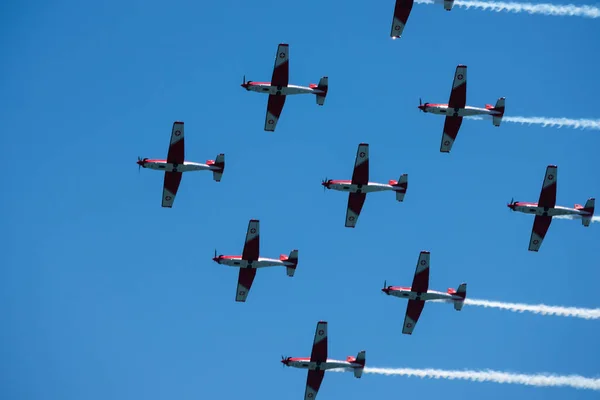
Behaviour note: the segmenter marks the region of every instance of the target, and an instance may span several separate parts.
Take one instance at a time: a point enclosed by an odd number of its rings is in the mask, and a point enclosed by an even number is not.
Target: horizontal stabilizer
[[[298,250],[292,250],[289,256],[283,255],[280,256],[280,260],[284,262],[286,262],[286,272],[289,277],[293,277],[298,263]]]
[[[222,153],[217,156],[215,160],[207,160],[206,164],[210,166],[213,173],[213,178],[216,182],[220,182],[224,171],[225,165],[225,158],[223,153]]]
[[[398,181],[392,180],[389,181],[389,184],[394,187],[394,191],[396,192],[396,197],[397,201],[402,202],[404,199],[408,186],[408,174],[404,174],[402,175],[401,175]]]
[[[455,310],[460,311],[462,308],[464,304],[464,300],[466,299],[467,289],[467,284],[465,283],[461,283],[463,284],[460,284],[454,295],[462,298],[462,300],[457,300],[454,302],[454,306]]]
[[[575,205],[575,208],[582,211],[584,211],[589,214],[587,215],[582,215],[582,224],[587,227],[591,224],[592,219],[595,209],[595,198],[589,198],[586,203],[585,206],[581,207],[580,205]]]
[[[502,97],[497,100],[495,107],[492,110],[500,114],[497,114],[493,115],[492,121],[494,126],[499,127],[501,123],[505,110],[505,97]]]
[[[357,367],[353,370],[355,378],[361,378],[366,362],[366,351],[363,350],[359,352],[354,361],[351,362],[362,365],[362,367]]]
[[[316,88],[316,89],[321,91],[324,92],[316,95],[316,100],[317,104],[321,106],[324,105],[325,100],[327,95],[328,87],[328,77],[322,77],[319,82],[319,83]]]

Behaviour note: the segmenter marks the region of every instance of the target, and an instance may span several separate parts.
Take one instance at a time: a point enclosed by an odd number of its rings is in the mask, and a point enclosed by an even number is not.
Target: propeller
[[[419,103],[420,107],[422,104],[422,100],[423,99],[419,98]]]
[[[325,193],[326,186],[326,182],[327,184],[328,180],[326,176],[324,180],[322,180],[323,189]]]
[[[243,77],[243,84],[245,84],[246,83],[245,74]]]
[[[141,167],[141,163],[140,165],[139,161],[143,161],[141,157],[138,156],[138,173],[140,173]]]

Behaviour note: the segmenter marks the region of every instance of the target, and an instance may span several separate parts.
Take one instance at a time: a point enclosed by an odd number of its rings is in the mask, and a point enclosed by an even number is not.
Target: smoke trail
[[[556,216],[553,216],[553,218],[561,219],[576,220],[580,220],[583,218],[579,215],[560,215]],[[593,216],[591,220],[591,222],[600,222],[600,216]]]
[[[595,378],[591,378],[575,375],[560,376],[548,374],[536,374],[532,375],[511,373],[489,370],[484,371],[462,370],[419,369],[405,368],[367,368],[364,369],[364,373],[387,375],[411,376],[423,378],[444,379],[457,379],[481,382],[491,382],[509,384],[517,384],[541,387],[569,387],[579,389],[600,390],[600,379]]]
[[[509,12],[520,13],[525,12],[531,14],[540,14],[548,16],[572,16],[592,18],[600,18],[600,9],[593,6],[577,6],[572,4],[566,5],[540,4],[494,1],[483,1],[457,0],[453,3],[459,7],[463,7],[467,9],[472,8],[476,8],[498,12],[504,11]],[[415,0],[415,3],[422,4],[429,4],[440,3],[443,1],[423,0]]]
[[[536,314],[572,317],[587,319],[600,319],[600,309],[579,308],[573,307],[550,306],[542,304],[532,305],[517,303],[509,303],[476,299],[466,299],[464,303],[466,305],[479,306],[487,308],[494,308],[507,310],[520,313],[525,312],[530,312]]]
[[[566,127],[576,129],[582,129],[600,130],[600,119],[579,119],[559,118],[537,117],[524,117],[516,116],[518,117],[504,116],[502,121],[531,125],[532,124],[542,125],[544,127],[555,127],[559,128]],[[492,119],[490,115],[483,116],[469,116],[464,118],[476,120]]]

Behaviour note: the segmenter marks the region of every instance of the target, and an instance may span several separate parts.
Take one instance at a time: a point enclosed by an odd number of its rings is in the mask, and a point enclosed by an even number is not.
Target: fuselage
[[[295,264],[291,262],[275,259],[259,257],[258,260],[251,261],[243,260],[241,256],[233,256],[221,255],[212,259],[219,264],[240,268],[259,268],[279,266],[294,266]]]
[[[543,207],[539,207],[537,203],[516,202],[506,205],[514,211],[542,216],[576,215],[589,216],[593,214],[582,209],[571,208],[567,207],[560,206],[556,206],[552,208]]]
[[[287,366],[304,369],[315,370],[325,370],[339,368],[364,368],[364,365],[358,363],[340,360],[328,359],[324,362],[311,362],[309,358],[294,358],[290,357],[286,359],[280,361]]]
[[[501,115],[502,113],[498,111],[491,109],[494,107],[488,106],[491,108],[483,108],[467,106],[463,108],[449,108],[447,104],[434,104],[426,103],[417,107],[427,114],[427,112],[440,115],[453,116],[460,116],[462,117],[478,115],[493,115],[491,116]]]
[[[466,300],[462,297],[449,293],[447,293],[431,290],[426,291],[428,292],[418,292],[412,291],[410,287],[398,287],[390,286],[390,287],[382,289],[383,292],[389,295],[410,300],[419,300],[424,301],[431,300],[462,301]]]
[[[324,94],[325,91],[318,89],[316,84],[310,84],[310,87],[293,85],[283,86],[274,86],[269,82],[252,82],[250,81],[240,85],[249,91],[254,91],[259,93],[263,93],[271,95],[286,95],[309,94]]]
[[[355,193],[366,193],[390,190],[394,191],[402,189],[399,187],[381,183],[369,182],[366,184],[352,184],[350,180],[329,180],[321,184],[329,189],[346,192]]]
[[[137,162],[141,167],[168,172],[186,172],[204,170],[218,170],[219,168],[211,165],[186,161],[182,164],[177,164],[169,163],[165,160],[154,160],[144,159]]]

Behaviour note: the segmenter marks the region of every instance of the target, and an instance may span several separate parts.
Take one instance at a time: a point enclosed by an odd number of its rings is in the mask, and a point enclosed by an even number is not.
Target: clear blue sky
[[[600,140],[599,132],[504,124],[496,129],[490,121],[465,121],[450,155],[438,152],[444,118],[417,111],[418,100],[447,103],[456,64],[469,65],[467,104],[480,107],[506,95],[507,115],[598,118],[599,21],[455,9],[448,14],[440,5],[415,5],[402,40],[389,39],[393,2],[277,1],[151,2],[8,1],[0,5],[0,125],[4,170],[0,214],[3,230],[0,275],[0,398],[57,400],[134,399],[303,399],[306,371],[281,368],[280,356],[309,356],[317,320],[329,320],[329,354],[336,359],[367,350],[367,366],[460,369],[492,369],[529,373],[598,375],[599,322],[466,307],[459,314],[448,304],[427,304],[413,336],[401,335],[406,302],[382,295],[381,284],[410,285],[420,250],[431,250],[431,289],[443,290],[467,281],[471,298],[588,307],[598,307],[600,224],[584,229],[579,221],[554,220],[539,254],[526,251],[533,218],[507,210],[509,200],[537,201],[546,165],[559,165],[558,204],[569,206],[600,194],[597,159]],[[327,373],[318,399],[427,398],[455,396],[492,399],[595,399],[595,392],[441,380]],[[277,43],[290,43],[290,83],[304,85],[329,75],[330,91],[324,107],[318,107],[313,96],[289,97],[275,133],[263,132],[267,97],[241,89],[242,75],[253,80],[270,80]],[[137,169],[136,157],[166,158],[171,126],[174,120],[186,121],[186,160],[203,162],[224,151],[227,163],[222,183],[215,183],[208,172],[185,173],[173,210],[160,208],[163,173]],[[261,220],[261,256],[274,257],[298,247],[301,257],[295,278],[287,278],[284,269],[259,270],[247,303],[234,303],[237,270],[211,262],[215,247],[223,254],[241,254],[247,223],[253,217]],[[347,194],[322,190],[321,178],[350,179],[358,142],[370,143],[371,181],[386,182],[408,172],[409,189],[404,203],[397,203],[392,193],[369,194],[356,229],[343,228]]]

